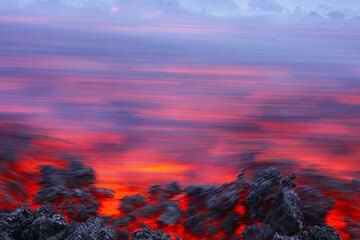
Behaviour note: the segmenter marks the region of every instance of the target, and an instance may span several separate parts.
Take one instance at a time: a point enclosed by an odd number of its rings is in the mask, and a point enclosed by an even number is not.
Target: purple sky
[[[0,120],[5,121],[20,121],[41,129],[53,136],[70,141],[74,148],[85,154],[94,165],[100,164],[100,178],[104,181],[125,181],[129,184],[138,184],[140,173],[144,182],[175,178],[185,182],[223,181],[253,159],[243,157],[255,155],[258,160],[290,160],[339,172],[339,176],[352,177],[360,170],[356,166],[360,151],[360,33],[357,1],[347,1],[343,5],[336,1],[320,1],[317,5],[309,1],[266,1],[261,6],[258,1],[218,1],[64,1],[3,1],[0,5]]]

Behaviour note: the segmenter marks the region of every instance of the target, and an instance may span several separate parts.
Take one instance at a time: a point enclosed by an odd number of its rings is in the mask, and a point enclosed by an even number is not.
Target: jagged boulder
[[[279,169],[273,167],[260,172],[257,176],[251,183],[250,190],[247,196],[245,206],[252,219],[268,224],[276,231],[290,236],[299,233],[303,228],[303,215],[300,209],[300,200],[297,194],[292,189],[297,185],[294,181],[295,177],[294,173],[288,177],[283,177]]]
[[[301,236],[301,240],[341,240],[339,235],[336,232],[333,227],[328,226],[324,226],[320,227],[318,226],[316,226],[314,227],[308,231],[305,231],[302,237]]]
[[[140,195],[136,195],[132,196],[127,196],[121,199],[120,210],[124,213],[128,213],[132,212],[141,207],[145,205],[146,201],[144,197]]]
[[[93,218],[77,226],[73,232],[65,239],[68,240],[114,240],[116,239],[116,235],[115,230],[112,229],[103,225],[103,220],[99,218]]]
[[[26,207],[17,209],[10,213],[0,214],[0,240],[78,240],[116,240],[116,233],[114,229],[104,226],[102,218],[94,218],[82,223],[73,222],[68,225],[63,216],[58,214],[54,214],[53,208],[47,206],[43,206],[35,211],[32,211]]]
[[[182,213],[178,203],[174,201],[166,201],[168,202],[163,202],[161,205],[162,210],[163,208],[163,213],[158,219],[159,224],[163,226],[167,226],[172,224],[176,224],[179,223]]]
[[[60,210],[63,215],[65,215],[71,219],[78,221],[85,221],[88,219],[96,216],[100,205],[100,200],[113,197],[113,192],[109,189],[98,188],[93,185],[95,181],[95,174],[92,168],[84,166],[79,160],[71,160],[70,165],[66,168],[57,168],[52,166],[46,165],[41,166],[40,175],[41,173],[41,178],[39,182],[41,186],[35,197],[35,203],[42,204],[52,203]]]
[[[260,225],[255,225],[247,226],[242,233],[243,239],[246,240],[271,240],[273,237],[275,233],[275,232],[271,227],[270,225],[266,224],[262,224]]]
[[[161,230],[157,231],[155,231],[147,227],[146,226],[143,230],[139,230],[133,233],[131,237],[132,240],[171,240],[171,236],[166,234],[162,231]],[[180,238],[176,237],[177,240],[180,240]]]

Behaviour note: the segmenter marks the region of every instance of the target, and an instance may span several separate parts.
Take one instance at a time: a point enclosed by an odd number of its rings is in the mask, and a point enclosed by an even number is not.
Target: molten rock
[[[41,177],[41,187],[36,196],[36,201],[43,203],[54,203],[55,207],[44,206],[34,211],[27,208],[21,208],[9,213],[0,210],[0,240],[79,240],[128,240],[130,235],[132,240],[172,240],[170,236],[161,231],[157,231],[147,228],[132,233],[132,229],[145,226],[149,222],[155,228],[169,227],[169,229],[181,228],[180,232],[185,232],[186,237],[199,239],[264,240],[340,240],[339,236],[332,227],[326,226],[325,219],[333,204],[333,200],[325,196],[318,190],[311,186],[306,185],[296,187],[294,174],[284,178],[279,169],[272,167],[262,170],[252,179],[246,178],[242,171],[235,181],[221,185],[191,185],[182,190],[175,181],[164,187],[157,185],[151,187],[148,195],[127,196],[122,199],[119,206],[122,214],[116,218],[108,217],[99,218],[97,214],[100,199],[111,196],[111,191],[94,187],[95,175],[92,169],[84,166],[79,162],[74,162],[66,169],[42,166]],[[354,239],[358,238],[358,225],[349,219],[343,230]],[[87,220],[82,223],[72,222],[68,224],[62,215],[57,214],[56,210],[66,214],[69,219],[77,221]],[[179,199],[186,200],[186,209],[181,210]],[[106,227],[103,221],[115,228]],[[245,228],[242,232],[238,231],[243,227]]]

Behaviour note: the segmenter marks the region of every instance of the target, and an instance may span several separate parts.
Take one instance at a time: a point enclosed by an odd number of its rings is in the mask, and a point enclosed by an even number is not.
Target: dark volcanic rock
[[[178,203],[173,201],[166,201],[168,202],[163,202],[161,205],[162,210],[163,208],[163,213],[158,219],[159,224],[165,226],[169,225],[174,224],[178,224],[182,214]]]
[[[116,234],[114,230],[110,228],[104,226],[102,219],[98,218],[94,218],[87,221],[86,222],[81,224],[76,227],[75,231],[70,234],[66,239],[69,240],[95,240],[99,239],[104,240],[115,240],[116,238]]]
[[[146,205],[139,209],[138,211],[138,215],[145,218],[152,218],[157,214],[161,213],[162,210],[160,205],[158,204],[146,204]]]
[[[104,226],[102,218],[94,218],[80,224],[75,222],[67,224],[63,216],[58,214],[53,214],[53,209],[47,206],[43,206],[35,211],[32,211],[26,207],[17,209],[9,214],[0,214],[0,239],[3,240],[68,240],[116,240],[116,235],[114,230],[108,227]]]
[[[225,216],[221,222],[221,228],[226,236],[230,236],[234,235],[236,231],[239,226],[240,222],[240,214],[237,213],[237,212],[233,212]]]
[[[57,168],[47,165],[41,166],[41,178],[39,182],[41,186],[40,190],[36,193],[35,202],[41,204],[53,203],[62,213],[72,219],[79,221],[83,221],[96,216],[99,208],[99,200],[106,198],[111,198],[113,195],[112,190],[99,188],[93,186],[95,179],[95,174],[92,168],[86,167],[80,162],[76,160],[72,160],[68,168]]]
[[[310,186],[300,186],[295,190],[299,196],[301,200],[300,208],[304,216],[305,225],[309,225],[311,226],[316,225],[320,226],[321,225],[325,225],[325,218],[328,212],[332,209],[334,201],[330,198],[321,194],[319,190],[314,188]]]
[[[260,224],[262,225],[257,225],[247,226],[242,233],[243,239],[246,240],[270,240],[272,239],[275,232],[271,227],[270,225],[264,224]]]
[[[182,190],[178,184],[177,182],[171,182],[171,183],[167,185],[163,188],[159,185],[152,185],[149,190],[150,199],[158,202],[167,201],[173,197],[180,194],[182,191]]]
[[[117,222],[119,227],[124,227],[133,222],[141,218],[151,219],[151,218],[155,219],[158,225],[162,227],[179,223],[180,219],[182,216],[182,212],[177,201],[173,201],[170,199],[182,192],[182,191],[177,182],[172,182],[163,188],[159,185],[154,185],[150,187],[149,192],[149,196],[147,199],[141,195],[127,196],[122,199],[121,198],[120,207],[121,212],[126,215],[122,217],[117,220]],[[132,219],[129,219],[128,216],[132,216]]]
[[[122,227],[128,226],[128,224],[132,221],[134,221],[136,217],[133,215],[130,214],[126,215],[122,217],[116,218],[114,221],[114,225],[119,228]]]
[[[132,196],[127,196],[121,199],[120,210],[124,213],[129,213],[134,211],[138,208],[144,206],[146,202],[144,197],[140,195],[136,195]]]
[[[297,236],[293,236],[289,237],[287,236],[282,236],[277,233],[273,236],[273,240],[302,240]]]
[[[328,197],[324,196],[315,188],[307,186],[296,187],[294,174],[285,178],[277,168],[269,168],[262,171],[253,179],[246,179],[244,172],[240,173],[235,181],[221,185],[192,185],[183,190],[174,182],[164,187],[157,185],[151,186],[150,195],[146,198],[141,195],[128,196],[121,199],[120,207],[122,214],[116,218],[105,216],[98,217],[97,212],[99,205],[97,198],[107,197],[111,193],[107,190],[93,187],[95,177],[92,169],[87,168],[78,163],[74,163],[68,168],[63,169],[46,166],[42,167],[42,187],[37,194],[37,201],[46,202],[54,202],[56,207],[45,205],[35,210],[25,207],[17,209],[12,212],[0,211],[0,240],[126,240],[130,237],[134,240],[171,240],[170,236],[161,231],[155,231],[149,228],[145,227],[148,220],[152,223],[157,223],[159,228],[166,227],[181,223],[185,231],[189,236],[200,239],[233,240],[340,240],[339,236],[332,227],[326,226],[325,219],[328,212],[332,207],[333,201]],[[343,231],[349,234],[352,239],[357,239],[358,233],[358,224],[346,219],[347,224]],[[174,197],[180,194],[187,202],[187,209],[182,211],[179,204],[185,204]],[[56,213],[62,210],[75,220],[67,223],[64,216]],[[145,228],[131,234],[130,230],[135,226]],[[246,226],[242,233],[242,237],[238,235],[239,226]],[[107,227],[105,223],[115,228]],[[82,222],[76,220],[87,220]]]
[[[303,240],[341,240],[339,236],[332,227],[328,226],[321,227],[317,226],[315,226],[315,227],[308,231],[304,232],[303,236],[300,238]]]
[[[225,184],[221,186],[209,185],[192,185],[186,188],[185,191],[191,199],[194,205],[201,205],[200,207],[208,209],[212,211],[216,211],[222,213],[233,210],[238,202],[240,196],[241,188],[238,188],[231,184]]]
[[[211,217],[210,213],[206,212],[202,212],[204,213],[200,213],[193,215],[187,217],[184,223],[184,226],[186,230],[196,237],[214,235],[213,231],[215,231],[210,223],[211,221]],[[208,233],[211,232],[211,234]]]
[[[227,183],[220,186],[212,185],[191,185],[184,190],[187,194],[188,202],[188,208],[185,214],[186,219],[184,223],[184,227],[188,232],[197,237],[205,236],[209,238],[213,237],[221,232],[223,237],[227,239],[233,235],[239,226],[240,217],[238,213],[235,212],[235,207],[239,202],[242,189],[240,182],[236,181],[235,182]]]
[[[293,235],[298,233],[303,227],[303,215],[300,209],[300,200],[297,194],[292,190],[296,185],[294,181],[296,175],[291,175],[285,179],[277,168],[270,168],[258,174],[259,175],[251,182],[251,188],[247,197],[245,205],[252,218],[270,225],[275,230],[286,235]]]
[[[170,235],[165,234],[163,231],[154,231],[147,227],[146,226],[143,230],[139,230],[133,233],[132,236],[132,240],[171,240],[171,239]],[[177,238],[177,239],[181,240],[178,238]]]
[[[63,230],[67,227],[67,224],[63,216],[57,214],[49,217],[43,216],[41,216],[37,218],[28,226],[22,231],[21,235],[21,239],[36,240],[44,240],[48,238],[50,236],[52,236],[59,232]]]
[[[116,233],[117,238],[115,239],[120,240],[128,240],[129,238],[129,233],[125,231],[117,230]]]
[[[180,194],[182,190],[181,189],[177,182],[173,182],[169,184],[163,189],[163,190],[166,195],[167,198],[170,198]]]

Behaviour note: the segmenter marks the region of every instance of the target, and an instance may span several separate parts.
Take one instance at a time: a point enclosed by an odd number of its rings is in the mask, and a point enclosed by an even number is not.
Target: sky
[[[350,181],[359,176],[360,137],[360,0],[339,1],[231,0],[58,0],[2,0],[0,4],[0,121],[24,123],[50,136],[70,150],[85,156],[89,164],[95,168],[102,185],[113,188],[119,195],[138,190],[155,182],[164,182],[175,179],[183,183],[220,183],[234,178],[237,171],[253,161],[272,161],[299,164],[301,168],[313,167]],[[27,159],[22,162],[24,167],[33,168],[33,162]]]
[[[133,18],[143,18],[153,17],[161,15],[172,15],[176,14],[185,15],[186,13],[191,14],[217,18],[243,18],[266,17],[282,21],[295,20],[302,20],[306,18],[311,18],[334,21],[348,19],[359,21],[360,5],[359,0],[348,0],[344,1],[334,0],[316,0],[318,1],[306,0],[297,1],[295,0],[3,0],[0,4],[3,9],[14,9],[18,10],[31,9],[51,9],[51,11],[59,11],[72,9],[83,10],[90,10],[94,12],[103,12],[110,11],[114,13],[120,12],[123,14],[128,14]]]

